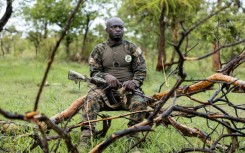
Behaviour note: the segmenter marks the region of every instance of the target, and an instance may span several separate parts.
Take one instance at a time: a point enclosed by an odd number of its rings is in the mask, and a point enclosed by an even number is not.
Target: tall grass
[[[15,113],[23,114],[26,112],[33,110],[36,97],[47,63],[38,61],[36,59],[29,57],[18,59],[11,56],[7,56],[3,57],[0,57],[0,108]],[[86,94],[89,89],[85,83],[81,83],[80,90],[75,83],[67,79],[67,72],[71,69],[87,75],[89,74],[87,64],[80,64],[57,60],[53,64],[47,79],[47,83],[42,93],[38,109],[39,112],[51,116],[63,110],[69,106],[71,102],[81,96]],[[142,152],[148,153],[157,152],[174,152],[186,147],[202,147],[203,143],[197,138],[192,138],[184,137],[171,126],[167,127],[160,125],[154,129],[154,132],[150,132],[146,142],[142,146]],[[15,127],[15,132],[0,134],[0,148],[12,152],[22,152],[26,149],[28,150],[33,142],[32,138],[27,135],[36,131],[33,130],[34,124],[20,121],[12,121],[23,126],[20,127]],[[146,95],[150,96],[157,92],[158,92],[160,86],[164,81],[165,83],[162,88],[162,91],[170,89],[175,82],[176,78],[172,76],[167,78],[169,71],[165,74],[161,72],[155,72],[155,64],[151,61],[147,61],[148,69],[148,75],[143,87]],[[203,60],[205,61],[189,62],[185,63],[185,69],[188,79],[202,79],[213,73],[210,68],[210,62]],[[191,119],[185,119],[179,118],[177,121],[191,127],[196,127],[208,133],[212,133],[212,128],[214,128],[218,125],[210,121],[208,128],[204,119],[199,118]],[[87,152],[98,143],[104,140],[112,133],[127,128],[127,119],[117,119],[112,121],[112,125],[105,138],[95,139],[91,147],[87,148],[82,148],[80,152]],[[130,142],[127,138],[122,138],[105,150],[105,152],[125,152],[129,147]],[[238,103],[244,103],[245,94],[231,94],[227,97]],[[198,105],[186,98],[182,97],[177,100],[177,105],[191,106]],[[79,142],[79,138],[81,133],[79,127],[70,133],[73,143],[75,144]],[[204,93],[197,94],[196,97],[205,101],[213,94],[213,91],[208,91]],[[75,115],[67,125],[71,125],[81,121],[80,115]],[[62,140],[57,152],[67,152],[65,144]],[[49,141],[50,150],[56,146],[59,140]],[[125,113],[124,111],[117,112],[102,112],[112,116]],[[239,70],[236,72],[241,79],[245,79],[244,72],[245,71]],[[31,152],[42,152],[39,146]],[[238,139],[241,141],[240,145],[245,146],[245,139]],[[171,98],[164,107],[168,107],[172,102]],[[97,128],[101,129],[101,123],[97,123]],[[7,120],[7,119],[0,115],[0,120]],[[55,133],[51,131],[48,135],[55,135]],[[212,135],[215,139],[217,133]],[[190,82],[184,82],[184,84],[190,84]],[[220,133],[224,131],[224,129],[220,129]],[[234,114],[234,110],[227,110],[233,112]],[[229,139],[224,140],[229,142]]]

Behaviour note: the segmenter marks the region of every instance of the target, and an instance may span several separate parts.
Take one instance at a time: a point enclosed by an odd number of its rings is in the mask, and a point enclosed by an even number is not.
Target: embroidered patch
[[[132,61],[132,57],[130,55],[126,55],[125,57],[125,61],[129,63],[130,62]]]

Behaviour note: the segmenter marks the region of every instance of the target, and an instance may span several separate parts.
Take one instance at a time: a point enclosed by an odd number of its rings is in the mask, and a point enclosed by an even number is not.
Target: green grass
[[[0,57],[0,108],[13,113],[25,114],[27,112],[33,110],[37,93],[47,65],[47,61],[38,61],[33,58],[29,57],[18,59],[11,56],[6,56],[4,57]],[[74,82],[67,79],[67,74],[70,69],[88,75],[88,65],[86,64],[71,63],[66,61],[57,60],[53,63],[47,79],[48,86],[44,87],[38,107],[38,112],[43,113],[49,117],[67,108],[71,102],[81,96],[86,94],[89,89],[85,83],[81,83],[80,91]],[[147,140],[143,145],[143,152],[147,153],[158,152],[172,152],[180,150],[182,148],[188,148],[192,147],[191,143],[196,147],[202,147],[203,143],[197,138],[184,137],[171,126],[165,127],[160,125],[154,129],[154,132],[151,132],[147,138]],[[0,148],[8,150],[11,152],[21,152],[30,147],[33,142],[33,140],[27,136],[33,133],[34,124],[21,121],[12,120],[17,124],[21,124],[22,128],[18,127],[11,133],[0,134]],[[170,78],[166,78],[169,72],[166,74],[159,72],[155,72],[154,62],[147,61],[148,69],[148,75],[143,87],[146,95],[150,96],[157,93],[162,82],[167,81],[163,86],[161,91],[163,91],[171,88],[177,79],[172,76]],[[210,62],[204,61],[186,62],[184,68],[187,74],[187,79],[202,79],[213,73],[209,67],[211,67]],[[127,128],[127,119],[117,119],[112,121],[112,125],[108,132],[106,137],[104,138],[94,140],[93,145],[89,149],[79,150],[82,152],[87,152],[98,143],[104,141],[111,133]],[[207,127],[205,120],[200,118],[188,119],[178,118],[178,122],[194,128],[194,126],[207,133],[211,133],[212,129]],[[113,152],[124,152],[128,149],[129,144],[126,138],[122,138],[105,150],[106,153]],[[244,104],[245,94],[229,94],[228,98],[237,104]],[[189,106],[195,106],[197,104],[184,97],[180,97],[176,102],[178,105]],[[79,142],[79,138],[81,133],[79,127],[70,133],[73,143],[75,144]],[[212,96],[214,91],[205,91],[207,92],[195,95],[196,98],[206,101]],[[234,72],[238,78],[245,80],[244,66]],[[81,121],[81,116],[76,114],[67,125],[72,125]],[[57,152],[67,152],[65,144],[62,140]],[[124,111],[117,112],[102,112],[113,116],[125,113]],[[213,140],[217,138],[217,135],[226,130],[220,127],[219,132],[211,135]],[[57,145],[58,140],[49,142],[49,150]],[[240,143],[240,147],[245,147],[245,140],[239,138]],[[172,104],[172,98],[163,106],[166,108]],[[210,127],[215,128],[218,123],[209,122]],[[31,151],[34,152],[42,152],[40,148],[38,147]],[[244,110],[239,112],[240,116],[245,116]],[[227,111],[234,115],[234,110],[227,109]],[[2,120],[6,121],[7,119],[0,115],[0,121]],[[54,135],[56,134],[52,131],[47,135]],[[101,129],[101,123],[99,123],[97,128]],[[224,142],[229,142],[231,139],[225,139]],[[183,85],[191,83],[189,82],[184,82]]]

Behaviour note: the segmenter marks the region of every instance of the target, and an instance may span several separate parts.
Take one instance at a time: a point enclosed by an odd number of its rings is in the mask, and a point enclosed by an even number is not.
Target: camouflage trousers
[[[83,106],[82,107],[82,117],[83,121],[93,120],[97,119],[97,116],[100,111],[113,110],[126,110],[132,112],[143,110],[146,110],[147,107],[146,100],[144,97],[138,94],[128,93],[126,93],[126,96],[127,100],[123,107],[121,105],[117,108],[112,108],[107,105],[109,101],[111,104],[111,101],[106,95],[104,90],[97,88],[92,88],[89,92],[86,98],[86,100]],[[130,120],[128,124],[129,127],[134,125],[140,122],[144,119],[145,115],[145,113],[138,113],[130,115]],[[95,123],[91,123],[90,125],[82,127],[85,129],[90,129],[94,130],[95,128]]]

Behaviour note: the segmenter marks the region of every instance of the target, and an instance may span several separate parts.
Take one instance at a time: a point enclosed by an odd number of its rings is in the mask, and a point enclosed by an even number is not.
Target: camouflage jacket
[[[103,78],[106,73],[105,74],[105,69],[103,65],[103,62],[102,57],[105,52],[105,51],[107,48],[105,47],[113,47],[113,45],[123,45],[126,50],[131,54],[132,59],[130,65],[130,71],[131,71],[133,75],[132,79],[136,85],[136,86],[140,87],[143,83],[144,80],[146,76],[146,66],[145,62],[141,49],[134,44],[125,40],[124,40],[118,44],[111,44],[108,39],[108,41],[98,44],[93,50],[90,55],[89,61],[90,71],[90,75],[91,77],[96,75]],[[125,59],[126,61],[126,56]]]

